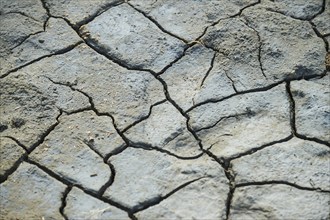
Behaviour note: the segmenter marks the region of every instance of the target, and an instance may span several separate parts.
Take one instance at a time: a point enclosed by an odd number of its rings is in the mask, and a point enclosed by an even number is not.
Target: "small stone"
[[[160,204],[151,207],[135,214],[138,219],[226,219],[226,204],[227,196],[229,188],[224,184],[220,184],[213,179],[209,178],[205,178],[196,181],[190,184],[185,187],[164,200],[160,202]]]
[[[14,165],[23,155],[26,152],[12,140],[9,138],[4,137],[0,137],[0,162],[1,160],[0,167],[0,177],[4,177],[7,173]]]
[[[252,149],[287,137],[291,134],[290,121],[290,106],[285,86],[282,84],[267,91],[238,95],[220,102],[214,103],[208,103],[197,107],[188,113],[190,117],[189,123],[196,132],[198,137],[202,140],[203,148],[208,149],[219,158],[226,157],[224,158],[233,157]]]
[[[330,200],[329,194],[315,191],[301,190],[290,186],[277,184],[269,184],[271,185],[252,186],[240,187],[235,190],[231,205],[231,209],[229,219],[234,220],[238,219],[241,220],[268,219],[328,219],[330,212],[328,208]]]
[[[330,81],[330,75],[328,74],[322,78],[311,81],[302,80],[298,81],[291,82],[291,90],[295,104],[295,109],[296,123],[297,133],[310,138],[317,138],[324,141],[330,142],[330,132],[329,134],[330,126],[330,93],[329,89]],[[299,94],[304,94],[303,96]]]
[[[66,186],[49,176],[35,166],[23,162],[16,171],[15,173],[9,176],[8,180],[0,185],[0,192],[1,198],[0,202],[1,210],[1,217],[5,219],[61,219],[62,217],[59,211],[61,204],[61,198]]]
[[[104,51],[111,57],[129,67],[137,69],[150,69],[156,72],[158,72],[171,62],[181,55],[185,46],[183,42],[163,32],[153,23],[141,14],[127,4],[123,4],[110,9],[97,17],[91,22],[81,27],[80,32],[83,33],[90,33],[86,36],[86,40],[98,48]]]
[[[66,199],[66,205],[64,210],[64,214],[70,219],[126,219],[130,219],[127,213],[115,207],[105,203],[104,202],[86,194],[81,190],[75,187],[73,187]]]
[[[186,120],[176,108],[169,102],[164,103],[153,107],[151,115],[145,120],[139,123],[131,128],[125,132],[126,137],[131,141],[137,145],[141,144],[148,145],[169,151],[179,156],[184,157],[189,157],[196,156],[201,153],[201,151],[198,142],[194,137],[189,131],[186,126]]]
[[[302,139],[294,138],[288,141],[270,146],[251,155],[247,155],[232,161],[236,184],[251,182],[280,181],[290,182],[298,185],[302,187],[317,188],[324,190],[330,190],[329,180],[330,178],[329,169],[330,157],[330,151],[328,147],[314,142],[301,140]]]
[[[193,160],[182,160],[172,156],[153,150],[147,150],[132,148],[128,148],[120,154],[110,157],[109,161],[112,163],[116,171],[116,176],[114,182],[105,192],[104,196],[109,198],[131,208],[138,208],[148,201],[157,200],[169,193],[181,185],[199,178],[208,177],[217,183],[215,193],[221,192],[225,189],[228,190],[228,181],[220,165],[205,155]],[[208,181],[204,181],[195,189],[196,191],[200,187],[204,189],[209,186]],[[219,195],[218,201],[222,201],[223,197]]]

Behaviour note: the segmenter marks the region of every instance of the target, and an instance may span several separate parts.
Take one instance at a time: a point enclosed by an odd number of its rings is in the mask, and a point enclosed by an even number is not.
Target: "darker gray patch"
[[[0,124],[0,132],[2,132],[6,130],[7,128],[8,130],[8,126],[4,124]]]
[[[15,128],[19,128],[25,124],[25,120],[20,118],[13,118],[11,122],[12,127]]]
[[[293,96],[301,98],[305,97],[305,93],[302,91],[294,91],[292,92]]]

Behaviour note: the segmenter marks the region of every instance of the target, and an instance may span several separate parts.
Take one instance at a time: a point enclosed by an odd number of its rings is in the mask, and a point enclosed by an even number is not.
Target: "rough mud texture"
[[[330,0],[236,0],[228,1],[124,0],[62,1],[52,0],[0,0],[0,198],[0,219],[195,219],[329,219],[330,187],[330,57],[329,53],[330,29],[329,24]]]

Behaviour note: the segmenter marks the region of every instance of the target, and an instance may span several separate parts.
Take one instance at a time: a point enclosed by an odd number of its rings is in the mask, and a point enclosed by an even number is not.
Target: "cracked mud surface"
[[[247,0],[219,1],[131,0],[58,1],[54,0],[0,0],[0,63],[0,142],[0,219],[243,219],[330,219],[330,56],[329,51],[330,29],[330,0]]]

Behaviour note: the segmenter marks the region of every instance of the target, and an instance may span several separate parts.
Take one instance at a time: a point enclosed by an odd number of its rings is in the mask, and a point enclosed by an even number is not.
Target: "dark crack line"
[[[228,183],[229,190],[227,195],[226,204],[226,220],[228,220],[229,217],[231,204],[234,193],[236,188],[235,177],[235,176],[232,171],[232,165],[230,162],[230,160],[222,158],[219,159],[218,157],[208,150],[203,149],[204,153],[205,153],[211,158],[215,161],[223,168],[225,175],[228,180],[229,184]]]
[[[14,141],[14,143],[15,141],[17,145],[21,147],[24,151],[28,153],[28,148],[18,140],[15,138],[11,136],[3,136],[10,139]]]
[[[129,146],[130,147],[135,148],[142,149],[150,151],[154,150],[155,151],[169,155],[181,160],[193,160],[198,158],[202,156],[205,153],[201,152],[201,153],[194,156],[187,157],[183,157],[175,154],[167,150],[154,146],[153,146],[150,144],[142,142],[131,142]]]
[[[245,156],[254,154],[255,153],[268,147],[272,146],[276,144],[287,142],[293,138],[294,137],[291,133],[289,136],[279,140],[270,142],[270,143],[265,144],[259,147],[252,148],[242,153],[240,153],[237,155],[233,156],[229,158],[226,159],[230,161],[231,161]]]
[[[31,19],[35,21],[35,22],[42,23],[44,23],[34,18],[23,12],[19,11],[11,11],[6,13],[5,13],[2,15],[13,14],[19,14],[23,16]]]
[[[43,76],[46,78],[52,82],[52,83],[60,85],[69,87],[72,91],[76,91],[88,98],[90,106],[84,109],[82,109],[68,113],[68,115],[75,114],[80,112],[89,111],[91,110],[92,111],[98,116],[106,116],[111,118],[113,123],[112,125],[113,125],[118,135],[122,138],[126,145],[127,146],[121,147],[118,148],[120,149],[116,149],[115,152],[111,152],[108,154],[104,156],[104,160],[107,161],[106,157],[107,158],[108,158],[112,155],[119,153],[126,149],[126,148],[129,143],[129,142],[125,135],[117,128],[114,118],[111,114],[107,113],[100,113],[95,106],[93,99],[90,95],[83,91],[73,87],[76,85],[72,85],[68,83],[65,83],[57,82],[53,80],[47,76]],[[97,154],[101,155],[102,159],[103,157],[100,153],[101,152],[97,152]]]
[[[266,8],[266,11],[273,12],[271,13],[276,13],[284,16],[287,17],[297,20],[302,21],[309,21],[313,20],[316,16],[322,13],[323,13],[324,9],[322,8],[320,12],[317,13],[309,18],[303,18],[297,17],[293,15],[286,14],[285,12],[278,11],[274,10],[276,9]]]
[[[262,62],[262,44],[263,46],[262,40],[260,34],[256,29],[249,25],[248,21],[244,22],[243,22],[246,26],[254,31],[257,35],[259,44],[258,49],[258,58],[259,66],[263,76],[267,79],[266,74],[265,74]]]
[[[228,99],[239,95],[251,93],[268,91],[269,90],[285,82],[297,81],[298,80],[305,79],[305,80],[322,77],[326,74],[326,71],[320,75],[316,74],[315,75],[303,76],[298,76],[300,77],[295,76],[291,78],[284,79],[269,85],[265,87],[256,88],[243,91],[240,91],[234,94],[218,99],[214,99],[212,98],[196,104],[188,109],[185,113],[188,113],[194,109],[200,106],[211,103],[216,103],[221,102]]]
[[[231,188],[231,186],[227,196],[226,205],[226,220],[229,220],[230,213],[232,200],[235,192],[236,187],[235,189],[235,187]]]
[[[42,144],[48,135],[59,125],[60,121],[59,122],[59,117],[63,114],[61,110],[59,114],[56,118],[56,122],[50,126],[47,130],[40,135],[38,140],[31,146],[27,149],[28,154],[29,154],[35,150],[38,146]]]
[[[304,135],[302,135],[298,133],[296,133],[295,136],[303,140],[311,141],[315,142],[319,144],[325,145],[329,147],[330,147],[330,143],[326,141],[318,139],[319,138],[312,137],[308,137]]]
[[[290,107],[290,119],[291,131],[294,136],[296,136],[297,133],[296,124],[295,118],[296,120],[295,111],[295,102],[292,94],[290,88],[290,82],[287,82],[286,85],[286,91],[289,99]]]
[[[325,0],[323,0],[321,10],[313,15],[311,15],[311,16],[304,19],[305,18],[300,18],[296,16],[287,14],[284,12],[274,10],[276,9],[267,8],[266,10],[270,12],[277,13],[287,17],[289,17],[296,20],[305,21],[310,21],[314,19],[316,17],[321,14],[325,11]]]
[[[122,60],[115,57],[109,56],[106,49],[98,45],[98,42],[97,42],[92,39],[87,39],[83,37],[81,32],[77,31],[78,34],[90,48],[99,54],[103,56],[109,60],[128,70],[140,71],[155,73],[154,71],[150,69],[146,69],[138,67],[139,66],[132,65]]]
[[[41,144],[43,143],[45,139],[55,128],[59,123],[59,118],[62,114],[61,110],[60,113],[57,117],[56,119],[56,123],[55,123],[48,128],[45,132],[41,134],[38,140],[33,144],[29,148],[22,144],[16,139],[12,137],[8,136],[5,137],[12,139],[14,141],[21,147],[25,150],[25,152],[14,164],[9,170],[7,170],[3,176],[0,176],[0,183],[5,182],[11,174],[13,174],[18,168],[22,162],[27,160],[28,159],[28,155]]]
[[[233,90],[237,93],[238,93],[238,89],[237,91],[234,80],[228,75],[227,71],[224,70],[226,76],[231,82]]]
[[[128,214],[130,215],[128,215],[131,220],[138,220],[138,219],[134,214],[130,213]]]
[[[109,168],[110,172],[110,176],[108,181],[102,186],[100,188],[98,192],[99,197],[100,196],[103,196],[104,192],[108,189],[107,188],[111,186],[115,179],[116,172],[114,166],[106,159],[108,158],[103,157],[103,156],[91,143],[86,140],[81,140],[81,142],[85,144],[88,148],[98,155],[102,160]]]
[[[54,56],[63,54],[68,52],[74,49],[74,48],[82,43],[82,41],[80,41],[75,44],[71,45],[67,47],[56,51],[50,54],[42,56],[38,58],[24,64],[11,70],[10,70],[6,73],[0,76],[0,79],[4,78],[9,75],[9,74],[17,71],[27,66],[37,62],[45,58]]]
[[[149,20],[154,24],[163,32],[177,39],[178,39],[186,44],[188,43],[188,41],[174,34],[169,31],[168,31],[161,26],[157,21],[157,20],[153,18],[154,17],[148,15],[148,14],[143,11],[138,9],[131,4],[132,3],[127,2],[127,4],[133,8],[135,10],[141,14]]]
[[[208,77],[214,66],[215,58],[216,60],[216,52],[214,52],[210,65],[210,66],[202,80],[201,85],[200,83],[200,88],[203,86],[206,79]]]
[[[203,130],[207,130],[213,128],[222,121],[226,119],[235,118],[237,118],[241,116],[248,115],[250,114],[248,113],[243,113],[239,114],[231,115],[223,117],[222,117],[214,123],[213,124],[206,127],[203,127],[199,129],[193,130],[197,133]]]
[[[290,103],[290,121],[292,133],[295,136],[303,140],[306,140],[315,142],[330,147],[330,143],[327,142],[314,137],[308,137],[304,135],[299,134],[296,127],[296,110],[295,101],[292,94],[290,87],[290,82],[287,82],[286,84],[286,88]]]
[[[85,193],[93,197],[106,203],[122,210],[128,213],[130,210],[130,209],[119,203],[107,198],[100,196],[96,191],[89,189],[87,189],[81,185],[71,181],[72,180],[66,179],[67,178],[61,176],[44,166],[28,158],[25,161],[28,163],[36,166],[43,171],[53,178],[62,183],[65,185],[72,187],[76,187],[80,189]]]
[[[117,1],[110,2],[103,6],[93,14],[90,16],[86,18],[81,21],[77,22],[74,26],[75,28],[79,29],[81,26],[89,23],[102,14],[110,9],[110,8],[121,5],[122,4],[126,1],[123,0],[115,0]]]
[[[285,181],[261,181],[259,182],[252,182],[242,183],[236,184],[236,188],[239,188],[249,186],[254,186],[259,185],[257,186],[264,185],[269,185],[276,184],[287,185],[301,190],[314,191],[325,193],[330,193],[330,190],[323,190],[319,188],[315,188],[305,187],[298,185],[295,183],[293,183]]]
[[[119,129],[116,124],[114,117],[109,113],[100,113],[95,106],[93,99],[90,95],[83,91],[79,89],[75,88],[75,90],[81,93],[87,97],[89,101],[92,111],[94,111],[97,116],[106,116],[111,118],[113,123],[112,124],[114,127],[117,133],[122,139],[125,143],[127,145],[121,148],[123,149],[119,149],[115,150],[120,152],[119,153],[126,149],[129,144],[129,140],[128,139]],[[111,153],[110,153],[104,157],[105,160],[110,157],[113,152]]]
[[[62,216],[65,220],[68,220],[68,218],[64,212],[64,210],[67,204],[66,201],[68,195],[72,189],[72,186],[68,186],[63,193],[61,200],[62,201],[61,206],[59,209],[60,212]]]
[[[154,198],[152,198],[137,205],[132,208],[131,214],[134,214],[143,210],[147,209],[160,203],[172,195],[189,185],[206,177],[201,177],[194,179],[183,184],[182,184],[163,196],[159,196]]]
[[[311,21],[309,22],[312,27],[312,28],[314,32],[318,37],[322,39],[325,45],[325,50],[328,51],[329,51],[329,43],[326,39],[326,37],[330,35],[330,34],[328,34],[322,35],[318,30],[315,24]]]
[[[51,16],[50,11],[47,5],[46,0],[40,0],[44,9],[45,9],[48,16],[50,17]]]
[[[232,15],[224,18],[222,18],[214,22],[210,25],[206,27],[201,35],[197,38],[196,39],[195,41],[199,41],[206,33],[209,28],[215,26],[221,22],[223,20],[229,19],[241,16],[241,15],[245,9],[249,8],[261,3],[261,0],[259,0],[246,6],[240,9],[238,13]]]
[[[37,35],[37,34],[45,32],[46,31],[37,31],[37,32],[30,34],[26,36],[16,45],[11,48],[10,49],[10,50],[14,50],[16,48],[20,46],[27,40],[32,36]]]
[[[157,106],[166,102],[167,100],[165,99],[163,100],[162,100],[150,106],[148,114],[146,116],[142,117],[138,120],[124,128],[121,132],[124,133],[131,128],[145,120],[149,118],[152,113],[152,111],[153,107]]]
[[[88,98],[85,94],[73,87],[75,85],[72,85],[68,83],[57,82],[52,79],[49,77],[45,75],[43,75],[41,76],[47,79],[52,83],[58,85],[68,87],[72,90],[71,91],[77,92],[81,94],[87,98]],[[65,113],[69,115],[78,113],[86,111],[92,110],[91,104],[89,102],[90,106],[70,111],[66,111],[62,109],[61,110]]]
[[[104,158],[104,163],[106,163],[109,167],[111,171],[111,174],[109,179],[99,190],[98,194],[99,196],[103,196],[105,192],[113,183],[115,179],[116,173],[116,171],[113,165],[108,161],[107,162]]]
[[[18,168],[22,162],[26,159],[28,154],[27,153],[23,153],[25,154],[22,154],[18,160],[9,168],[11,169],[6,170],[3,175],[0,175],[0,184],[1,184],[7,180],[9,176],[13,174]]]
[[[183,51],[183,53],[182,53],[176,58],[167,65],[161,70],[157,73],[156,74],[156,75],[160,75],[167,71],[167,70],[180,60],[186,55],[187,50],[191,48],[192,46],[196,44],[196,42],[194,42],[186,46],[185,47]],[[153,72],[150,73],[154,74]]]

